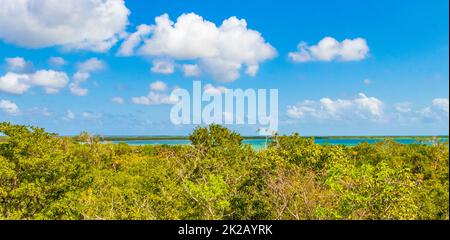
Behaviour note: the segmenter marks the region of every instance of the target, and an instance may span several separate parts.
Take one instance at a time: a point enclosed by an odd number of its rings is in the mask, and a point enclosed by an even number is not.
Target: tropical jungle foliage
[[[363,144],[353,147],[316,145],[313,140],[296,135],[288,136],[275,136],[267,149],[256,151],[242,143],[243,138],[237,134],[217,125],[196,129],[190,137],[192,146],[136,146],[102,143],[98,137],[83,133],[75,139],[51,134],[39,128],[0,123],[0,132],[7,136],[0,144],[0,219],[449,219],[449,144],[423,145],[404,145],[389,141],[371,145]]]

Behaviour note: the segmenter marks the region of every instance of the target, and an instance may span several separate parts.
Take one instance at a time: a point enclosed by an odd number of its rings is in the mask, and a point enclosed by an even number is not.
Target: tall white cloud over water
[[[167,14],[156,17],[154,25],[143,25],[139,26],[136,32],[130,35],[124,42],[119,50],[118,55],[122,55],[127,56],[135,54],[144,56],[159,57],[164,57],[182,61],[191,61],[199,66],[201,69],[210,74],[217,80],[226,82],[233,81],[240,77],[241,70],[244,69],[247,74],[251,76],[256,75],[260,63],[275,57],[277,54],[275,49],[268,43],[264,39],[260,33],[254,30],[248,29],[246,20],[233,17],[227,19],[219,26],[209,21],[194,13],[180,15],[174,23]]]
[[[7,42],[20,46],[30,48],[41,48],[55,46],[61,46],[68,49],[82,49],[100,52],[104,52],[110,49],[119,39],[124,33],[130,12],[125,5],[124,0],[67,0],[63,1],[57,0],[0,0],[1,11],[0,12],[0,38]]]

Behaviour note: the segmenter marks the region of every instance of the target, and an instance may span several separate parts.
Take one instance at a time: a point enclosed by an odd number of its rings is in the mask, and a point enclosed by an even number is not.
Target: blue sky
[[[234,1],[169,1],[165,0],[143,1],[134,0],[68,1],[63,5],[54,1],[16,1],[0,0],[6,11],[0,14],[0,121],[39,126],[64,135],[77,134],[82,131],[112,135],[186,135],[194,126],[173,126],[168,119],[171,106],[165,99],[173,87],[191,88],[193,80],[199,80],[216,88],[275,88],[279,90],[279,131],[284,134],[298,132],[302,135],[448,135],[449,62],[448,1]],[[254,135],[258,125],[228,126],[245,135]],[[188,65],[197,70],[189,72],[183,70]],[[222,22],[228,19],[227,29]],[[125,50],[127,44],[134,48]],[[296,48],[303,41],[303,48]],[[165,23],[170,20],[176,25]],[[162,21],[156,23],[156,16]],[[153,91],[155,98],[149,97]]]

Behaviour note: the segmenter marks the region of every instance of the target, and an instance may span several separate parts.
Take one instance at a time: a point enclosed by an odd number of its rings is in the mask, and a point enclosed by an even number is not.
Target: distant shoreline
[[[326,139],[398,139],[407,138],[420,140],[424,140],[433,138],[448,139],[448,136],[301,136],[305,138]],[[102,139],[108,141],[121,141],[123,140],[127,141],[140,140],[187,140],[190,138],[186,136],[102,136]],[[265,136],[243,136],[244,139],[265,139]]]
[[[406,135],[402,136],[300,136],[304,138],[325,139],[402,139],[406,138],[418,140],[427,140],[435,138],[444,139],[448,139],[450,136],[440,135],[435,136],[429,135],[417,136]],[[97,135],[104,141],[133,141],[154,140],[189,140],[189,136],[107,136]],[[243,136],[243,140],[262,139],[266,139],[266,136]],[[0,136],[0,142],[5,141],[7,137],[5,136]],[[75,138],[77,136],[60,136],[63,137]]]

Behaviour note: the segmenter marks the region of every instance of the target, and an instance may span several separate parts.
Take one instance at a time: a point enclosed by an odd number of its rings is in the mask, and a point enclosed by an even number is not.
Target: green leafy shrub
[[[274,136],[268,148],[257,151],[242,143],[243,137],[217,124],[197,129],[190,135],[191,145],[183,146],[130,146],[124,143],[116,144],[103,143],[100,137],[83,133],[76,138],[66,138],[48,133],[39,128],[0,123],[0,132],[5,135],[0,143],[0,219],[449,219],[449,144],[423,145],[404,145],[389,141],[372,144],[361,144],[355,147],[337,146],[321,146],[314,143],[314,139],[301,137],[297,134],[290,136]]]

